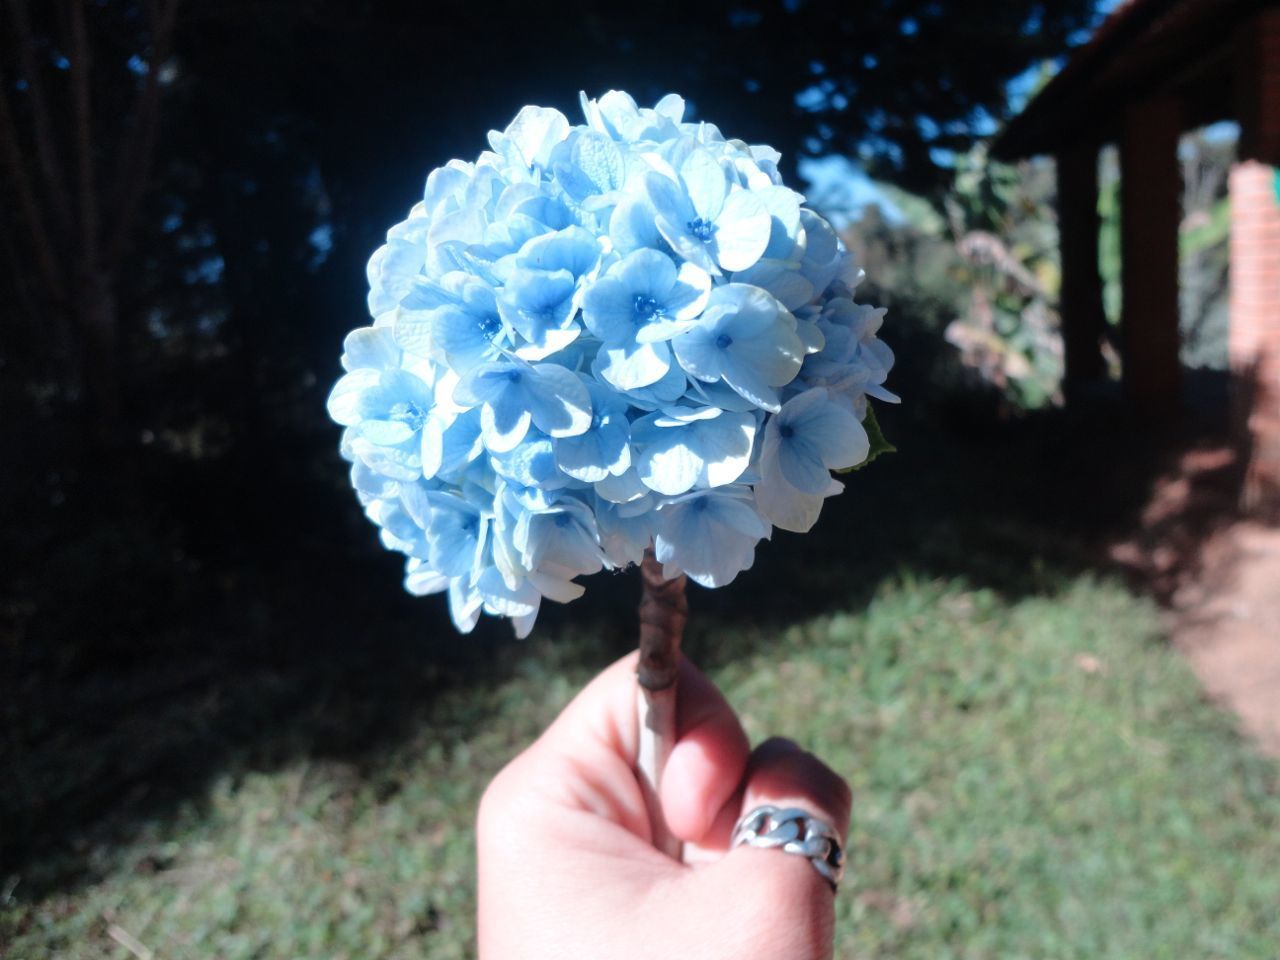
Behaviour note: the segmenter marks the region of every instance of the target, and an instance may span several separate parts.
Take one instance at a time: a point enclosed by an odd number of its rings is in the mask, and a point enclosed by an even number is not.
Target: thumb
[[[677,699],[677,739],[661,778],[661,800],[665,820],[674,834],[687,843],[702,842],[715,824],[718,813],[735,800],[748,761],[749,743],[737,716],[715,685],[686,658],[682,658]]]
[[[724,956],[748,957],[752,960],[820,960],[831,956],[834,933],[834,898],[829,884],[805,857],[775,849],[763,849],[743,845],[732,849],[721,859],[695,871],[688,879],[698,900],[706,904],[703,915],[722,928],[718,939],[729,947]],[[754,750],[749,761],[740,803],[727,805],[714,830],[728,832],[739,817],[766,803],[780,808],[797,807],[835,827],[843,843],[847,834],[851,805],[850,791],[844,780],[817,758],[786,739],[770,739]]]

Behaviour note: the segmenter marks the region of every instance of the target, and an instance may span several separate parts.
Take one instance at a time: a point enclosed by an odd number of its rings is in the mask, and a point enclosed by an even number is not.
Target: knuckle
[[[498,832],[509,819],[508,814],[517,792],[513,770],[516,761],[512,761],[495,775],[483,792],[478,806],[476,823],[477,835],[482,839]]]

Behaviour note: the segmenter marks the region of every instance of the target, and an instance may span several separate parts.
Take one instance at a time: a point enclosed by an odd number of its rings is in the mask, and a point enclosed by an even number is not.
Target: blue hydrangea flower
[[[865,417],[869,401],[896,402],[885,385],[894,355],[877,336],[884,312],[854,301],[860,273],[834,229],[782,183],[775,149],[727,139],[713,123],[686,121],[684,101],[673,94],[646,108],[619,90],[596,99],[582,98],[583,125],[548,107],[525,107],[474,162],[452,161],[429,174],[423,194],[370,259],[368,309],[374,321],[346,337],[340,378],[328,397],[329,414],[344,428],[340,445],[359,501],[386,547],[405,554],[405,588],[416,595],[445,593],[456,628],[468,632],[483,613],[510,618],[518,636],[530,632],[543,601],[569,602],[583,593],[577,577],[638,562],[651,547],[670,577],[683,573],[706,587],[723,586],[752,565],[756,547],[775,527],[807,531],[840,485],[830,474],[866,457]]]
[[[713,274],[744,270],[756,263],[768,246],[772,230],[772,218],[762,200],[749,190],[730,187],[717,160],[706,151],[695,150],[687,157],[675,178],[658,172],[647,173],[644,178],[645,195],[654,213],[655,224],[660,234],[680,256]]]
[[[697,408],[670,408],[637,420],[633,427],[633,440],[637,453],[637,472],[642,482],[651,490],[667,496],[676,496],[696,487],[716,487],[731,483],[739,478],[749,465],[757,425],[755,416],[748,413],[731,413],[712,407]]]
[[[542,509],[522,511],[517,519],[512,541],[520,553],[521,564],[528,571],[550,568],[567,572],[569,577],[597,572],[605,563],[594,513],[586,504],[571,497],[566,497]]]
[[[824,306],[815,323],[822,335],[822,348],[806,359],[802,375],[807,383],[829,387],[834,393],[860,403],[865,394],[890,403],[897,403],[898,397],[883,386],[894,361],[892,350],[876,336],[885,314],[884,309],[854,303],[850,298],[834,298]]]
[[[770,534],[769,526],[753,507],[751,490],[743,487],[700,492],[670,501],[659,509],[654,549],[657,560],[664,564],[664,573],[670,578],[682,572],[695,582],[705,587],[725,586],[753,565],[755,545]]]
[[[705,306],[710,295],[711,276],[690,262],[677,267],[670,258],[654,249],[642,248],[627,255],[590,287],[583,300],[583,322],[602,345],[601,377],[622,391],[643,388],[659,382],[670,370],[672,353],[665,342],[691,328]]]
[[[524,340],[512,352],[523,359],[536,361],[560,352],[577,338],[582,328],[576,321],[584,285],[600,263],[601,253],[597,238],[581,228],[572,226],[560,231],[538,235],[525,242],[518,253],[498,266],[504,284],[496,299],[499,316]]]
[[[703,316],[687,334],[674,340],[673,347],[681,366],[691,377],[708,382],[723,381],[742,397],[765,410],[776,411],[780,405],[776,388],[791,382],[799,371],[806,349],[796,333],[796,318],[775,298],[760,288],[742,284],[729,283],[714,290]]]
[[[690,328],[706,306],[711,290],[711,277],[704,271],[690,262],[678,266],[667,256],[653,249],[639,249],[623,258],[592,286],[584,297],[583,319],[589,330],[607,346],[631,342],[650,344],[669,340]]]
[[[594,511],[600,538],[600,546],[604,552],[607,563],[615,567],[623,567],[641,562],[645,550],[652,545],[655,523],[654,502],[646,489],[640,496],[623,502],[613,502],[601,495],[595,500]]]
[[[531,365],[512,360],[483,364],[470,370],[455,386],[454,398],[469,406],[479,406],[481,410],[481,431],[485,446],[493,453],[506,453],[519,445],[532,425],[552,437],[572,437],[586,432],[591,424],[591,400],[586,387],[573,372],[553,364]]]
[[[480,364],[496,360],[503,355],[503,347],[511,343],[511,332],[499,314],[494,288],[482,279],[459,271],[447,273],[436,283],[421,282],[414,292],[424,301],[421,307],[400,309],[395,322],[395,340],[406,352],[434,359],[459,373],[465,372]]]
[[[869,452],[869,439],[860,422],[848,407],[832,400],[827,390],[815,387],[790,399],[775,416],[770,417],[763,432],[759,461],[760,480],[756,485],[757,504],[763,516],[777,527],[798,532],[807,532],[816,520],[824,498],[832,492],[831,470],[848,468],[862,462]]]
[[[563,437],[555,441],[554,454],[556,466],[566,477],[585,482],[594,482],[625,473],[631,466],[631,425],[627,416],[628,404],[620,395],[594,381],[588,381],[586,385],[590,396],[593,419],[588,429],[581,434]]]
[[[330,418],[347,427],[343,446],[370,471],[395,481],[412,481],[422,473],[423,428],[434,405],[433,386],[418,374],[400,366],[401,358],[387,328],[363,328],[350,333],[342,361],[349,372],[334,385],[327,403]],[[432,378],[433,370],[421,367],[418,372]]]

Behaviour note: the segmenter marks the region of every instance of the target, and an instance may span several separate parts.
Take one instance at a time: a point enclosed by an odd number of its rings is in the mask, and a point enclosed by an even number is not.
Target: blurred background
[[[594,672],[634,644],[635,574],[599,574],[581,602],[545,610],[531,639],[517,643],[501,622],[458,637],[439,598],[412,600],[354,498],[324,406],[345,332],[366,322],[364,264],[438,164],[474,157],[526,102],[556,107],[578,122],[577,93],[625,89],[645,105],[674,90],[730,136],[782,149],[785,178],[836,224],[868,273],[858,298],[885,306],[901,408],[879,409],[894,452],[856,474],[807,537],[778,533],[731,589],[693,592],[688,651],[723,687],[755,738],[782,732],[829,759],[855,787],[849,878],[839,900],[838,957],[1278,957],[1280,945],[1280,532],[1280,270],[1280,5],[1258,0],[756,0],[636,4],[294,0],[0,0],[0,957],[464,957],[474,955],[472,818],[482,787]]]

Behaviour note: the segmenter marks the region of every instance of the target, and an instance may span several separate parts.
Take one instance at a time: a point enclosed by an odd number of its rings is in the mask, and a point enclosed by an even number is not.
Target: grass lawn
[[[1075,575],[1017,597],[947,578],[918,579],[904,574],[881,583],[867,603],[851,602],[782,631],[696,616],[687,647],[723,687],[755,738],[783,732],[823,756],[850,779],[856,796],[849,876],[839,898],[838,957],[955,958],[1276,958],[1280,943],[1280,767],[1257,757],[1201,695],[1186,666],[1161,640],[1156,608],[1112,583]],[[78,882],[41,884],[0,873],[0,954],[11,960],[131,956],[181,957],[286,958],[470,957],[474,954],[472,817],[486,780],[545,724],[611,651],[554,620],[552,636],[507,649],[496,681],[453,689],[422,705],[409,734],[358,760],[293,759],[281,765],[229,764],[207,788],[120,840],[75,851],[88,868]],[[34,868],[56,875],[56,862]]]

